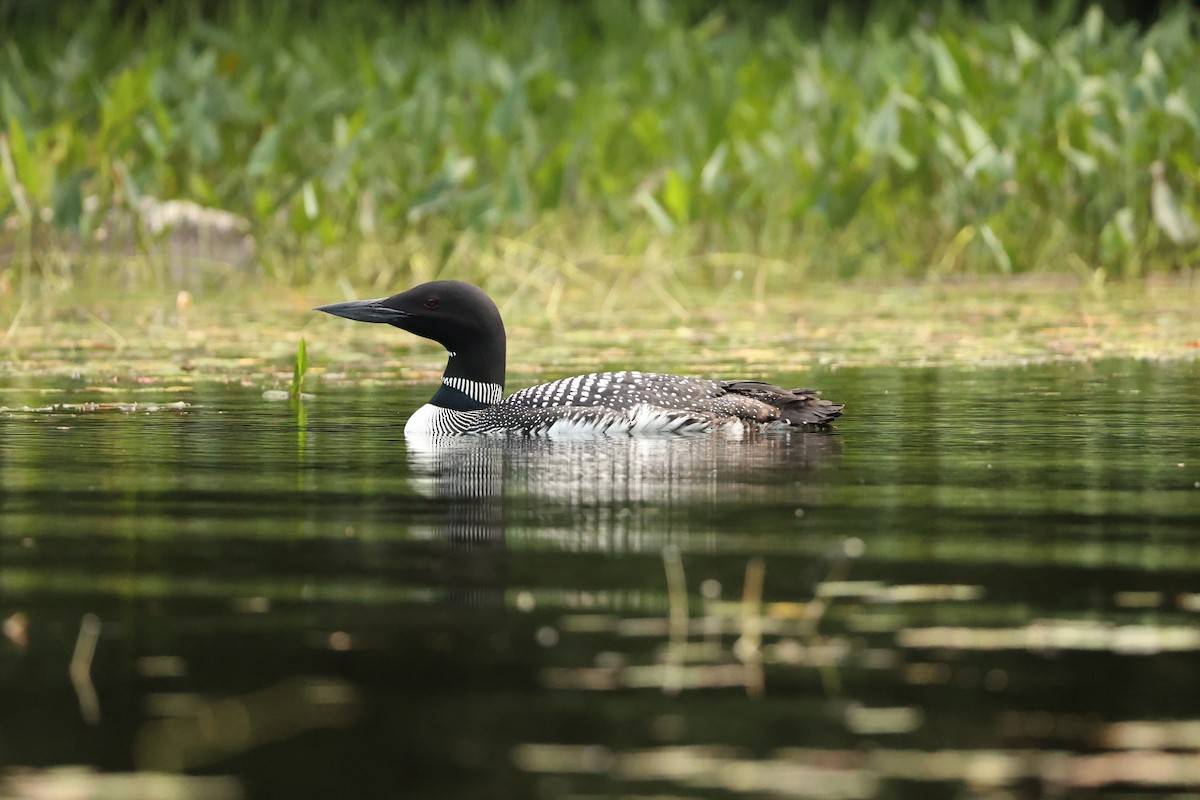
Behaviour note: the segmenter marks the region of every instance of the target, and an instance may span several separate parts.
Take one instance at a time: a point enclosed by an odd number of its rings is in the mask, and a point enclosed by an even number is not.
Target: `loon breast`
[[[459,435],[470,432],[476,425],[481,412],[477,411],[462,411],[443,407],[428,403],[416,410],[406,422],[404,429],[405,438],[423,438]]]

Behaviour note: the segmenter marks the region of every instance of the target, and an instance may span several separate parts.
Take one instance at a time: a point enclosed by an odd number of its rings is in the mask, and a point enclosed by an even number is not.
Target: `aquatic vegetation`
[[[231,267],[298,284],[332,273],[384,286],[418,282],[451,270],[457,277],[501,281],[582,280],[651,271],[661,292],[675,300],[696,285],[721,287],[743,275],[759,289],[820,277],[888,277],[1053,270],[1129,276],[1196,263],[1200,211],[1200,57],[1196,11],[1183,4],[1143,31],[1070,3],[922,7],[877,3],[862,16],[836,9],[823,19],[805,5],[704,10],[689,4],[522,1],[506,4],[324,4],[316,7],[162,4],[141,15],[105,3],[36,5],[5,12],[9,46],[0,53],[0,248],[14,268],[4,285],[30,277],[161,282],[227,279]],[[181,240],[160,223],[166,217],[187,228]]]
[[[1097,286],[1068,277],[1035,276],[868,286],[858,282],[813,284],[800,291],[774,291],[760,303],[745,285],[718,292],[689,292],[673,305],[646,289],[642,275],[619,290],[618,318],[597,307],[591,284],[535,287],[498,299],[509,324],[511,390],[586,371],[628,368],[718,377],[751,373],[781,380],[786,372],[859,366],[995,366],[1124,358],[1159,361],[1200,359],[1200,280],[1184,274]],[[411,384],[427,389],[438,381],[446,360],[442,347],[415,338],[409,341],[373,326],[340,325],[310,311],[338,290],[327,286],[296,293],[262,308],[252,287],[197,298],[184,316],[175,313],[175,293],[48,293],[21,306],[0,296],[0,363],[4,374],[34,386],[51,377],[78,381],[105,399],[189,399],[195,383],[217,379],[271,390],[270,399],[289,400],[301,336],[315,338],[314,353],[307,354],[306,386],[351,383],[360,386]],[[120,348],[98,320],[106,320],[128,344]],[[31,403],[0,396],[0,406]],[[76,310],[86,304],[91,317]]]
[[[302,393],[304,378],[308,368],[308,362],[305,339],[301,336],[297,350],[291,385],[289,392],[290,396],[295,399],[299,399],[303,397]]]

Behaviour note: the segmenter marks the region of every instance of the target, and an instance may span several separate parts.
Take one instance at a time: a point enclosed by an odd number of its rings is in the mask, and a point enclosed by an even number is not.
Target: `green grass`
[[[719,288],[744,277],[764,296],[773,286],[852,276],[870,279],[1045,271],[1128,277],[1197,264],[1200,194],[1200,14],[1182,5],[1144,32],[1063,1],[1046,10],[1028,2],[964,10],[948,2],[927,13],[908,3],[879,3],[862,18],[812,19],[803,3],[777,11],[770,4],[705,11],[686,3],[519,0],[504,4],[226,4],[205,18],[192,3],[156,4],[146,16],[122,15],[107,3],[0,6],[6,32],[0,58],[0,292],[84,282],[169,284],[181,280],[145,211],[145,198],[183,199],[245,217],[255,249],[239,268],[205,270],[208,281],[276,279],[294,284],[333,279],[391,287],[445,273],[513,287],[524,281],[594,281],[606,286],[647,271],[675,301],[689,287]],[[119,219],[131,219],[128,239],[114,245],[112,230]]]

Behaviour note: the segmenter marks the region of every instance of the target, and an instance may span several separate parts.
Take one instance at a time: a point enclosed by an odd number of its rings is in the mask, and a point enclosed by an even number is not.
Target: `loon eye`
[[[439,304],[439,300],[435,298],[429,298],[424,302],[424,306],[430,310],[434,310],[438,308]]]

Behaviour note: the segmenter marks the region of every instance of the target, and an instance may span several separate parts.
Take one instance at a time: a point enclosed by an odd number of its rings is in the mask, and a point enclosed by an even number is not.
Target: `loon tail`
[[[811,389],[784,389],[764,382],[747,380],[723,381],[724,389],[731,395],[750,400],[746,405],[757,407],[754,415],[761,422],[776,421],[799,426],[825,427],[842,414],[844,405],[821,399],[818,391]]]

